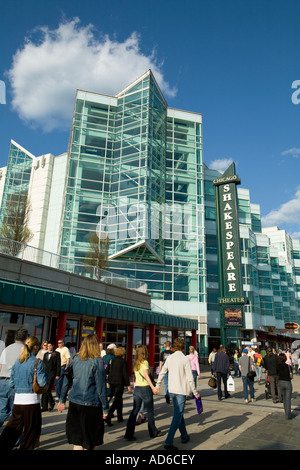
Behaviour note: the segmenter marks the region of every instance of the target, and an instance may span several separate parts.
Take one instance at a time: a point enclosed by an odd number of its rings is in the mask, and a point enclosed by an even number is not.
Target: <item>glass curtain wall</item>
[[[163,255],[163,244],[160,236],[161,230],[161,219],[156,219],[153,226],[153,215],[164,199],[165,135],[166,104],[157,86],[153,74],[146,74],[143,78],[117,95],[118,99],[118,108],[116,126],[116,138],[114,155],[113,176],[111,188],[111,202],[115,209],[114,214],[117,235],[111,240],[110,247],[115,259],[148,262],[158,262]]]
[[[18,203],[20,197],[26,197],[28,193],[29,189],[32,166],[34,157],[29,153],[12,141],[11,143],[8,161],[7,170],[3,194],[0,212],[0,227],[3,221],[8,203],[14,202]]]
[[[75,263],[83,262],[89,249],[89,238],[96,232],[99,221],[99,212],[101,208],[109,207],[110,201],[110,188],[112,173],[113,147],[114,143],[115,123],[117,108],[113,103],[100,101],[98,96],[83,92],[78,92],[76,101],[69,147],[69,170],[65,194],[66,198],[61,243],[61,255],[73,258]]]
[[[146,122],[147,143],[146,164],[145,196],[136,190],[136,196],[141,204],[145,200],[146,222],[139,225],[148,229],[146,240],[152,251],[142,246],[116,257],[110,263],[111,270],[121,270],[128,277],[133,277],[147,283],[149,292],[153,300],[168,301],[204,301],[205,293],[204,251],[203,190],[202,151],[202,131],[200,116],[167,109],[163,98],[152,76],[150,74],[149,101],[149,118]],[[162,264],[153,255],[153,251],[163,260]],[[131,261],[125,263],[125,257]],[[159,304],[163,309],[165,304]]]
[[[202,155],[202,138],[201,123],[193,119],[191,114],[191,120],[186,119],[186,114],[178,111],[169,112],[167,123],[166,183],[166,206],[170,211],[165,219],[165,262],[170,271],[171,290],[165,293],[164,298],[168,300],[204,302],[205,294],[204,243],[203,180]]]
[[[161,237],[151,238],[151,208],[154,203],[160,205],[164,194],[165,124],[165,106],[159,92],[155,88],[155,81],[150,74],[116,98],[84,92],[78,92],[75,108],[69,151],[69,172],[66,189],[66,200],[61,245],[61,254],[72,257],[77,262],[83,261],[89,248],[89,237],[96,232],[100,236],[109,240],[109,254],[127,260],[157,261],[154,254],[145,247],[145,240],[160,258],[163,254],[163,246]],[[158,233],[161,232],[161,220],[158,226]]]
[[[109,270],[146,282],[153,299],[191,301],[199,302],[205,300],[205,270],[202,150],[201,115],[170,110],[150,70],[114,97],[84,92],[77,93],[69,150],[70,167],[66,190],[66,202],[61,247],[61,254],[82,262],[89,248],[89,236],[96,231],[109,238]]]

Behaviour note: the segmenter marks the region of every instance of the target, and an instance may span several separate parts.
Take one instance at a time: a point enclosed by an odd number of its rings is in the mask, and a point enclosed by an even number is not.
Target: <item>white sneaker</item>
[[[247,404],[249,402],[248,399],[245,399],[244,402],[245,403]]]
[[[251,398],[251,402],[255,402],[257,400],[255,398]]]

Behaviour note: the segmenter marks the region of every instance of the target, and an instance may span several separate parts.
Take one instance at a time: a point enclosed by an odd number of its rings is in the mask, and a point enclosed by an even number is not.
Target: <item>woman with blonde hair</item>
[[[38,358],[42,360],[43,360],[45,353],[48,352],[48,341],[46,340],[45,339],[42,343],[41,348],[38,352],[36,356],[36,358]]]
[[[26,339],[24,345],[21,350],[19,360],[16,361],[11,372],[10,385],[15,391],[14,404],[12,413],[5,428],[0,437],[0,450],[12,450],[22,434],[19,450],[32,450],[38,447],[41,433],[41,419],[40,396],[33,392],[33,384],[34,372],[36,361],[36,355],[39,348],[39,341],[36,337],[32,336]],[[37,376],[37,382],[40,387],[45,387],[47,383],[47,374],[44,370],[43,362],[39,359],[36,372]]]
[[[137,416],[143,403],[144,403],[145,411],[147,412],[148,430],[150,437],[154,438],[161,435],[161,431],[158,431],[155,425],[153,399],[153,393],[157,392],[149,376],[149,365],[147,359],[147,350],[146,346],[141,345],[136,350],[135,358],[133,367],[135,376],[135,386],[133,394],[134,403],[133,404],[133,409],[129,417],[127,424],[126,432],[124,438],[131,441],[136,439],[134,434]]]
[[[104,420],[107,416],[108,412],[108,405],[106,393],[106,377],[98,340],[96,335],[91,334],[86,336],[79,351],[76,355],[72,362],[73,382],[69,395],[69,406],[66,424],[66,432],[69,444],[73,444],[73,450],[93,450],[103,443],[104,427]],[[65,376],[62,387],[58,409],[61,413],[65,408],[65,405],[68,388],[68,380]]]

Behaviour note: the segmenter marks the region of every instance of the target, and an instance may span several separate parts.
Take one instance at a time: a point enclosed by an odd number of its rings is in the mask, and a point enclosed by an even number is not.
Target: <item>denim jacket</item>
[[[36,356],[31,353],[27,361],[20,363],[19,360],[16,361],[12,368],[10,380],[10,386],[14,389],[15,393],[33,393],[33,381],[34,369],[36,361]],[[37,381],[40,387],[44,387],[47,383],[47,379],[48,375],[44,370],[44,366],[41,360],[39,360],[37,368]]]
[[[108,413],[109,408],[108,406],[106,388],[106,376],[103,361],[101,358],[97,358],[84,360],[80,360],[80,356],[75,356],[72,363],[73,375],[73,383],[68,397],[71,402],[82,405],[91,406],[98,406],[102,405],[104,413]],[[65,404],[68,388],[68,379],[65,374],[60,397],[60,402]]]

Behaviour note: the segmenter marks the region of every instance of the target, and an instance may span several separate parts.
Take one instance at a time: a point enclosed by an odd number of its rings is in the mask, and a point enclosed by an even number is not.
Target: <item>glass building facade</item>
[[[32,162],[35,157],[13,141],[11,141],[10,151],[9,155],[8,164],[6,171],[6,174],[0,209],[0,226],[5,218],[7,204],[18,203],[22,197],[27,197],[30,183],[32,167]]]
[[[109,239],[109,265],[111,270],[147,283],[149,292],[156,307],[165,312],[174,313],[174,302],[183,302],[181,315],[199,315],[199,301],[205,307],[205,243],[203,201],[202,120],[200,114],[185,112],[169,108],[152,74],[149,70],[131,85],[113,97],[81,91],[77,92],[69,151],[69,170],[66,188],[66,199],[61,244],[61,254],[82,263],[89,249],[89,237],[96,231],[98,235]]]

